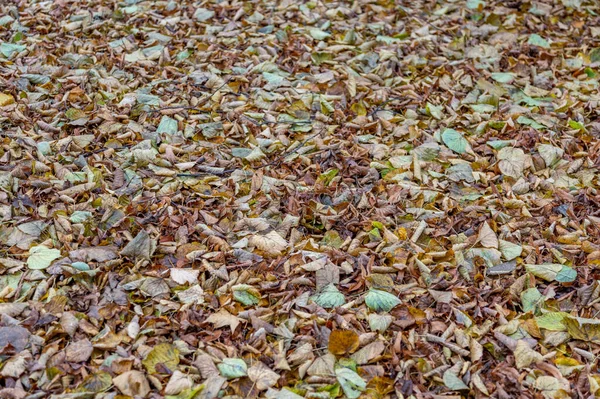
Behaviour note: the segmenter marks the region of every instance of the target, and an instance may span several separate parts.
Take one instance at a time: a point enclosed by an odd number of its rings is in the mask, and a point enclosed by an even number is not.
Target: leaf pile
[[[14,398],[164,397],[174,399],[211,399],[216,397],[317,398],[554,397],[600,397],[600,377],[596,365],[600,349],[600,215],[598,187],[600,36],[599,3],[588,0],[535,1],[447,0],[263,1],[27,0],[0,4],[0,396]]]

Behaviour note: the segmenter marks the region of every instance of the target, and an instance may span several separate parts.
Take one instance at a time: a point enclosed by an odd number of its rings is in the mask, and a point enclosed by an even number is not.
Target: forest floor
[[[0,4],[0,398],[149,398],[196,399],[265,397],[271,399],[328,398],[562,398],[599,396],[600,312],[600,197],[598,192],[600,35],[600,5],[592,0],[532,1],[449,0],[255,1],[22,0]]]

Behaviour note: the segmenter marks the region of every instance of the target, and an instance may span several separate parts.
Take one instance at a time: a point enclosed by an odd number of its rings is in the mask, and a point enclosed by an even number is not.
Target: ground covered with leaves
[[[598,195],[600,32],[597,1],[433,1],[202,1],[25,0],[0,4],[0,398],[165,398],[177,399],[250,398],[288,399],[311,398],[548,398],[597,397],[600,393],[597,357],[600,352],[600,272],[600,199]]]

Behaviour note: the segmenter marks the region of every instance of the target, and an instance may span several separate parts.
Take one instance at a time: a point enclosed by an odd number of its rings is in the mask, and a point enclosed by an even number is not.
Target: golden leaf
[[[353,331],[349,330],[335,330],[331,332],[329,339],[328,348],[330,352],[336,355],[346,355],[352,353],[358,349],[359,345],[359,337],[357,333]]]

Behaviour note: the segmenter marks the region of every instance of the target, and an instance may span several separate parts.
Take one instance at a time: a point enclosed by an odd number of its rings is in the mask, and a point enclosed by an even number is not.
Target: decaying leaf
[[[600,299],[599,141],[600,3],[591,0],[531,1],[470,0],[460,1],[214,1],[20,0],[0,3],[0,398],[164,397],[168,399],[265,398],[270,399],[428,397],[560,398],[600,396],[598,310]]]
[[[359,338],[357,333],[351,330],[335,330],[331,332],[329,337],[328,348],[329,352],[336,355],[347,355],[354,352],[358,349],[359,345]]]
[[[160,365],[162,369],[166,368],[167,370],[174,371],[179,363],[179,350],[172,345],[167,343],[163,343],[155,346],[148,354],[142,362],[148,373],[153,374],[159,372],[156,368]]]

